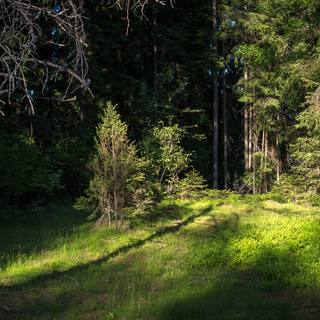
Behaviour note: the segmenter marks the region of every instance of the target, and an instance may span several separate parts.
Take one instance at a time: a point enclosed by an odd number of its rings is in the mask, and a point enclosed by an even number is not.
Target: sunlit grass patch
[[[215,218],[216,224],[211,233],[199,232],[200,237],[191,244],[191,253],[189,257],[189,263],[195,267],[203,267],[226,266],[233,268],[246,266],[258,271],[264,281],[275,281],[294,288],[320,288],[320,221],[315,215],[316,210],[305,210],[305,214],[297,214],[295,210],[292,211],[292,206],[282,205],[272,202],[265,202],[251,214],[243,214],[244,208],[229,208],[229,217],[225,217],[225,207],[221,211],[225,218],[221,220]],[[302,210],[298,206],[296,210]]]
[[[148,238],[166,232],[167,228],[178,227],[180,222],[202,212],[208,203],[201,204],[195,202],[177,201],[167,201],[158,206],[151,217],[144,217],[145,221],[141,225],[137,225],[133,228],[126,228],[121,231],[108,228],[94,229],[94,222],[89,222],[84,219],[76,226],[54,228],[55,217],[52,222],[52,226],[45,228],[46,224],[38,230],[33,228],[29,220],[26,226],[22,224],[16,227],[24,232],[25,241],[19,237],[12,239],[12,243],[8,242],[9,248],[6,250],[3,246],[0,258],[0,268],[1,272],[0,285],[9,285],[22,283],[41,275],[47,275],[53,272],[63,272],[74,267],[79,267],[106,257],[111,254],[120,250],[144,243]],[[74,214],[73,210],[66,212],[65,208],[59,213],[60,207],[56,208],[56,216],[63,215],[63,220],[66,219],[65,215],[69,214],[71,218]],[[129,224],[133,221],[128,221]]]

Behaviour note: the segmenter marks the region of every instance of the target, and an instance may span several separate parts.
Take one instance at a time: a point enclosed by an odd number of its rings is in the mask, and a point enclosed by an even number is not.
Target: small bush
[[[185,178],[176,182],[174,187],[176,196],[179,198],[184,199],[197,199],[203,195],[207,187],[205,179],[203,178],[197,170],[193,169],[193,170],[188,173],[187,173]]]

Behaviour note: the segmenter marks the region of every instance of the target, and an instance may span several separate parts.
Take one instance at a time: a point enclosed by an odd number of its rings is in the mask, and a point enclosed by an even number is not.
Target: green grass
[[[36,277],[58,271],[65,271],[75,266],[79,267],[95,261],[114,256],[120,251],[128,250],[133,246],[141,245],[149,239],[174,230],[182,223],[186,222],[197,214],[196,204],[188,203],[169,203],[164,202],[151,213],[144,217],[139,216],[127,223],[124,228],[124,232],[106,228],[94,229],[94,222],[88,222],[85,214],[66,207],[51,207],[45,214],[21,215],[13,217],[10,216],[3,218],[2,229],[0,235],[0,267],[1,273],[0,284],[7,285],[23,283]]]
[[[7,225],[1,224],[1,244],[0,319],[165,319],[318,319],[320,310],[320,247],[319,209],[283,204],[258,198],[249,200],[234,198],[227,200],[205,200],[197,202],[165,202],[148,215],[129,220],[123,232],[106,229],[94,230],[93,223],[86,220],[85,216],[66,207],[53,207],[42,216],[19,217],[15,222],[3,217]]]

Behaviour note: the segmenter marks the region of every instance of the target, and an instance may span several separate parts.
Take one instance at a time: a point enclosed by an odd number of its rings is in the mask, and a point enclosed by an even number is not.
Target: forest
[[[278,192],[288,199],[313,198],[319,190],[318,142],[319,64],[319,24],[320,4],[316,1],[293,0],[287,1],[192,1],[133,1],[117,0],[106,3],[98,1],[8,1],[1,2],[0,56],[1,72],[1,137],[0,174],[1,206],[13,211],[43,205],[62,198],[77,199],[88,192],[93,203],[100,197],[93,189],[100,183],[93,178],[105,174],[93,164],[96,155],[102,143],[101,121],[108,127],[105,110],[114,110],[125,145],[130,149],[121,151],[127,158],[128,171],[124,180],[131,179],[131,187],[141,193],[133,196],[137,201],[151,202],[164,196],[184,193],[184,188],[206,183],[209,188],[231,190],[242,193],[264,194],[271,191]],[[124,191],[124,185],[117,187],[119,192]]]
[[[317,319],[320,311],[320,240],[320,1],[314,0],[0,0],[0,319],[7,319],[212,319]]]

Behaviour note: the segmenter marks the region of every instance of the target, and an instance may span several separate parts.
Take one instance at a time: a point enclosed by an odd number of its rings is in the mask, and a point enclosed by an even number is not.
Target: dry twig
[[[135,11],[140,11],[140,13],[141,19],[146,17],[144,13],[145,7],[149,0],[109,0],[107,4],[111,7],[117,7],[117,9],[121,10],[126,12],[125,18],[123,19],[127,21],[127,28],[126,33],[128,36],[130,24],[130,11],[137,12]],[[166,5],[167,4],[167,0],[154,0],[156,4],[157,3],[162,5]],[[173,6],[175,0],[169,0],[171,6]],[[102,0],[102,5],[104,1],[105,0]]]
[[[6,96],[10,104],[13,98],[22,101],[26,99],[32,113],[34,113],[34,101],[37,97],[52,99],[56,98],[62,101],[73,99],[78,88],[89,89],[90,81],[87,77],[88,67],[86,56],[86,34],[84,29],[83,18],[77,9],[72,0],[63,1],[59,4],[54,0],[43,2],[16,0],[0,0],[0,95]],[[54,89],[60,92],[53,95],[52,82],[62,81],[58,86],[56,82]],[[4,113],[0,106],[0,113]]]

